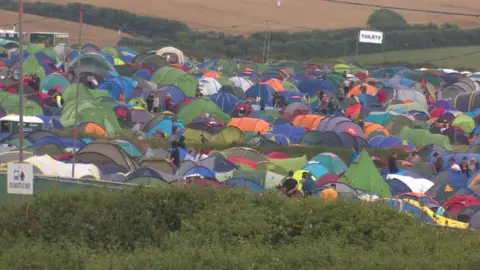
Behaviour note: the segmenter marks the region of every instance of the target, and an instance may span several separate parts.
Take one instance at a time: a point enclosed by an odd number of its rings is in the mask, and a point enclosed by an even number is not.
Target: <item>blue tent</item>
[[[152,74],[150,70],[146,69],[141,69],[137,71],[132,75],[133,78],[136,77],[142,78],[148,81],[150,81],[152,77]]]
[[[209,169],[203,166],[194,166],[186,172],[185,172],[183,176],[187,176],[196,174],[200,175],[205,178],[211,179],[215,179],[215,174]]]
[[[317,179],[326,174],[329,173],[328,169],[319,163],[311,163],[304,166],[302,170],[308,171],[309,172]]]
[[[227,114],[231,114],[237,104],[238,104],[239,100],[237,97],[229,93],[223,92],[222,92],[209,96],[209,97],[223,112]]]
[[[296,127],[289,124],[283,124],[281,125],[273,125],[272,128],[272,132],[270,133],[276,134],[280,134],[285,136],[290,139],[291,144],[298,144],[303,136],[306,134],[305,129],[301,127]]]
[[[289,138],[284,135],[280,134],[276,134],[268,133],[263,135],[270,140],[274,142],[278,145],[283,146],[287,146],[291,144]]]
[[[247,179],[241,178],[235,177],[237,178],[232,178],[225,181],[225,184],[232,187],[237,188],[247,188],[251,191],[258,192],[260,193],[265,191],[265,189],[260,185],[252,181]]]
[[[284,98],[286,103],[289,104],[296,103],[294,102],[299,102],[304,103],[305,101],[306,94],[295,91],[282,91],[281,93]]]
[[[32,147],[38,147],[49,144],[53,144],[57,146],[62,149],[66,148],[64,143],[59,138],[52,136],[47,136],[32,144]]]
[[[245,93],[245,97],[248,98],[252,98],[254,99],[261,96],[262,100],[268,102],[265,104],[272,105],[273,103],[273,97],[274,90],[270,85],[266,84],[256,84],[249,88]]]
[[[319,80],[308,79],[301,81],[298,85],[298,90],[299,88],[300,92],[306,94],[311,97],[315,96],[319,91],[323,91],[336,92],[336,91],[335,87],[330,84],[331,83],[326,80]]]
[[[66,148],[73,148],[74,144],[74,142],[73,138],[66,138],[63,137],[59,138],[62,143],[65,147]],[[90,139],[84,139],[82,140],[77,140],[76,142],[76,146],[79,150],[80,149],[86,146],[88,141],[89,142],[92,142],[88,140]],[[86,140],[87,142],[85,142]]]
[[[162,90],[166,93],[164,94],[170,94],[171,96],[171,103],[174,105],[181,101],[182,101],[187,97],[185,94],[179,87],[171,85],[167,85],[169,86],[162,87],[161,90]],[[164,106],[164,104],[161,105]]]
[[[185,126],[181,121],[177,121],[170,118],[165,118],[157,123],[149,130],[145,133],[145,137],[148,138],[152,137],[155,133],[159,130],[163,132],[168,136],[172,136],[172,128],[174,125],[179,129],[184,128]]]
[[[121,94],[123,93],[124,95],[124,101],[128,101],[132,95],[136,85],[130,78],[124,77],[112,77],[107,79],[100,85],[99,85],[97,89],[102,90],[107,90],[110,94],[111,97],[116,100],[119,100]]]

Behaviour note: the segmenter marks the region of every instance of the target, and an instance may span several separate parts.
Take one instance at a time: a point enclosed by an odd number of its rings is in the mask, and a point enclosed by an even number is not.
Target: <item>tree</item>
[[[409,26],[407,22],[402,15],[394,11],[387,9],[381,9],[372,13],[369,17],[367,23],[371,28],[380,30],[384,31],[395,30],[404,30]]]

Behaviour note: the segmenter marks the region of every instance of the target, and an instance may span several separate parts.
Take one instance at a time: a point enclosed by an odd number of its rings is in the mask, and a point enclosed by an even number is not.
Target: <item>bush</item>
[[[476,248],[479,243],[478,232],[456,231],[421,224],[412,217],[401,214],[380,204],[342,201],[326,203],[316,199],[292,199],[270,193],[259,196],[240,190],[225,190],[219,191],[206,188],[180,187],[170,187],[165,189],[136,189],[105,193],[99,192],[55,193],[38,196],[27,205],[11,205],[0,211],[0,228],[3,233],[0,242],[0,268],[5,269],[294,269],[476,269],[480,260],[476,254]]]
[[[399,30],[403,30],[408,29],[409,25],[402,15],[392,10],[386,9],[381,9],[372,13],[369,17],[367,23],[370,28],[377,29],[383,31]]]

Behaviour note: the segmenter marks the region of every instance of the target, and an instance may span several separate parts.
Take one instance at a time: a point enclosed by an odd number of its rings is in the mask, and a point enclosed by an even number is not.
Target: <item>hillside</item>
[[[73,43],[78,42],[78,37],[79,27],[77,23],[62,20],[26,14],[24,16],[24,31],[29,32],[35,31],[54,32],[64,32],[69,33],[71,42]],[[99,27],[96,27],[84,24],[83,29],[83,43],[93,43],[102,46],[116,44],[121,37],[128,37],[128,35],[123,34],[121,35],[116,31],[111,30]],[[18,21],[18,15],[16,12],[2,11],[1,10],[0,23],[2,29],[11,29]]]
[[[127,10],[134,13],[165,18],[182,21],[191,27],[203,31],[211,30],[239,34],[245,34],[258,31],[264,31],[265,27],[264,22],[268,20],[271,28],[275,30],[300,31],[315,29],[332,29],[365,26],[368,17],[375,8],[364,7],[326,2],[321,0],[200,0],[163,0],[159,1],[147,0],[42,0],[40,1],[62,4],[81,2],[104,7],[109,7]],[[455,5],[449,0],[405,0],[401,1],[391,0],[349,0],[355,2],[400,7],[475,14],[480,14],[480,7],[477,0],[463,0],[460,5]],[[409,23],[416,24],[432,22],[440,24],[447,22],[455,23],[464,28],[478,27],[478,18],[472,17],[432,14],[410,11],[397,11],[407,18]],[[39,0],[25,0],[33,3]],[[281,5],[277,7],[277,1],[281,1]]]

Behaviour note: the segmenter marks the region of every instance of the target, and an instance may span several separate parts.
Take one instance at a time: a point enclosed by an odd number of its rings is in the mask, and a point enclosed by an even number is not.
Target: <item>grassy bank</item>
[[[358,62],[366,66],[371,66],[380,65],[384,63],[394,63],[415,64],[419,63],[424,64],[431,64],[439,67],[448,68],[463,68],[478,69],[478,64],[480,61],[480,46],[469,46],[467,47],[453,47],[433,49],[412,50],[404,51],[399,51],[387,52],[384,57],[384,53],[364,54],[360,54],[358,58]],[[355,60],[355,56],[342,58],[346,61],[351,61]]]
[[[274,194],[254,195],[238,190],[218,191],[206,188],[173,187],[164,189],[144,189],[140,188],[109,193],[98,191],[44,194],[26,205],[12,205],[0,210],[0,227],[2,234],[0,241],[0,269],[225,269],[447,269],[476,269],[480,262],[475,250],[480,243],[478,232],[454,231],[421,224],[412,217],[398,213],[380,204],[352,202],[325,203],[316,199],[290,199]]]

